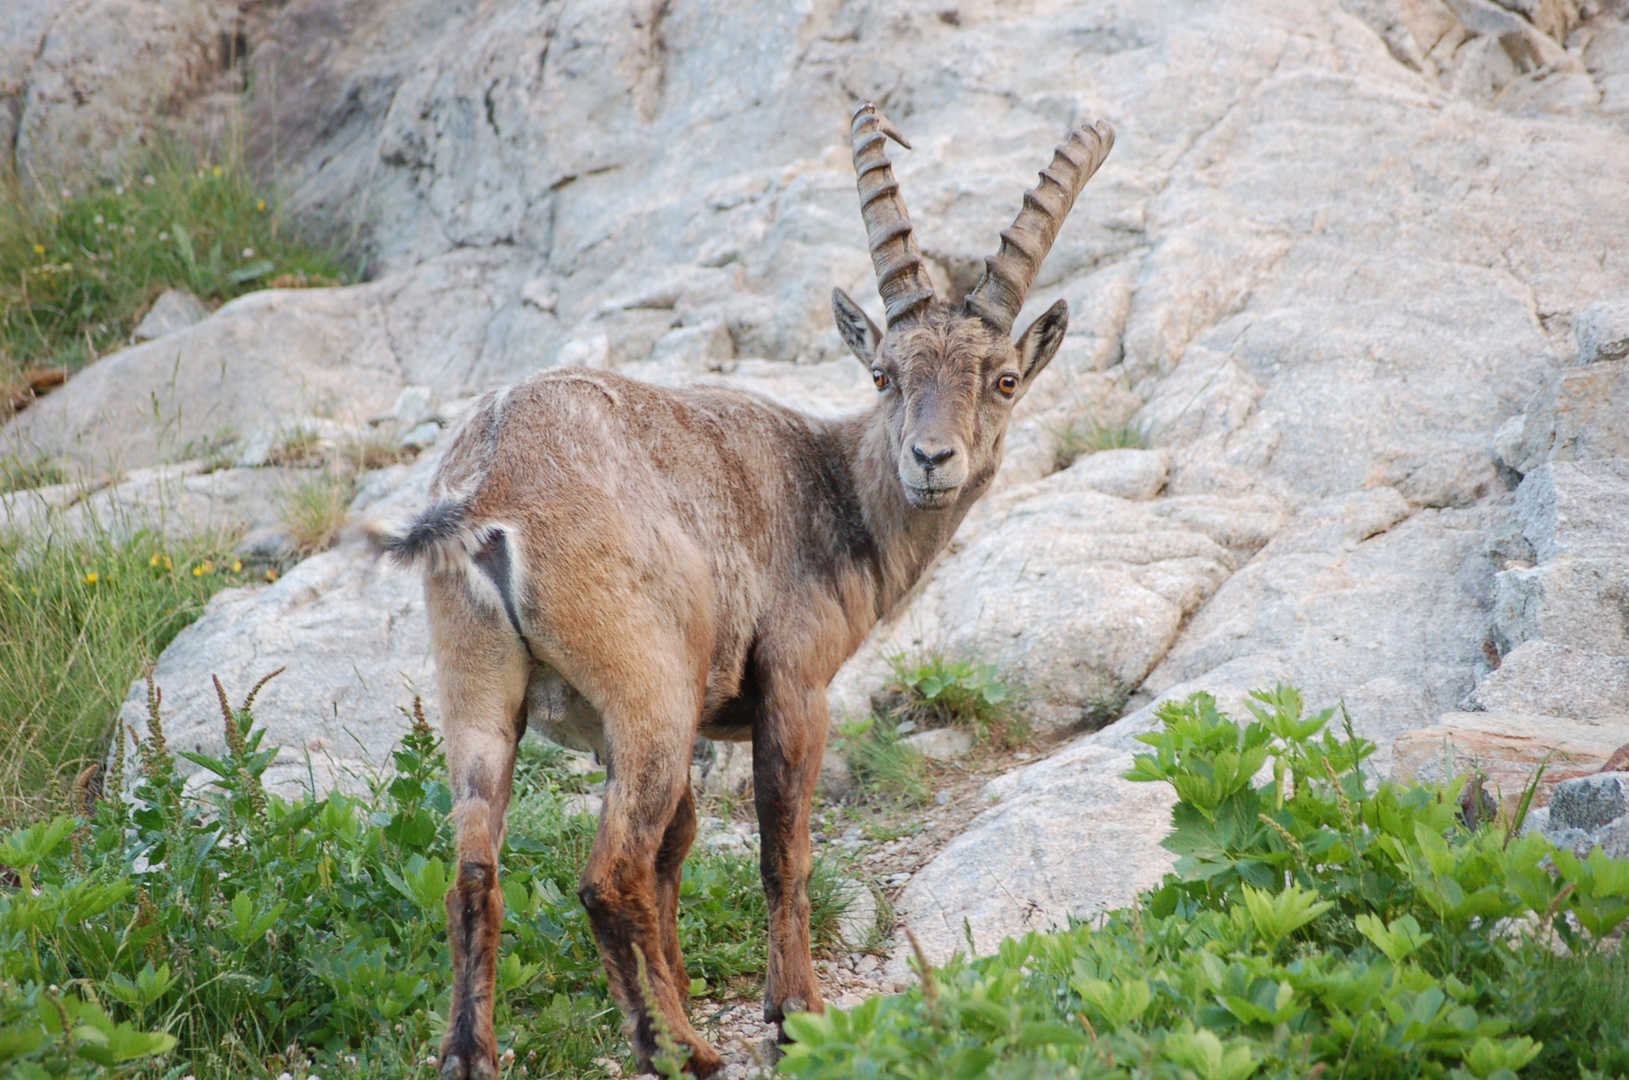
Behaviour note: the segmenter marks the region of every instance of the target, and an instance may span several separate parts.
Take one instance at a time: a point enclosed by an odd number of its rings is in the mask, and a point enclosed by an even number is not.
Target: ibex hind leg
[[[458,846],[457,875],[445,898],[454,969],[448,1031],[441,1046],[442,1080],[487,1080],[498,1075],[497,1045],[492,1019],[498,946],[504,905],[498,877],[498,856],[503,840],[518,740],[524,729],[523,703],[530,661],[519,639],[501,614],[484,612],[470,597],[458,577],[436,575],[426,583],[432,642],[437,662],[445,744],[453,794]]]
[[[685,1069],[705,1077],[723,1064],[715,1049],[692,1027],[685,1013],[688,984],[677,940],[676,915],[679,872],[695,830],[694,808],[688,780],[689,755],[698,712],[694,701],[660,700],[685,696],[670,692],[638,705],[626,701],[603,709],[610,742],[610,766],[603,814],[579,892],[600,947],[614,997],[628,1016],[631,1041],[642,1066],[649,1068],[664,1034],[690,1052]]]

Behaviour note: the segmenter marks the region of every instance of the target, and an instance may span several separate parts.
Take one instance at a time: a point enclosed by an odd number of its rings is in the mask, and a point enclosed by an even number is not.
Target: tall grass
[[[336,249],[315,249],[281,227],[271,191],[252,177],[230,144],[219,160],[206,160],[181,149],[159,150],[131,169],[121,182],[106,186],[34,188],[19,181],[0,181],[0,390],[23,388],[25,369],[78,368],[106,351],[125,344],[144,310],[167,287],[181,287],[214,304],[272,283],[335,284],[345,279]]]
[[[224,535],[168,541],[143,531],[123,537],[96,528],[82,536],[29,538],[0,530],[0,827],[67,810],[76,775],[103,756],[114,717],[132,683],[182,628],[197,618],[211,593],[240,579],[230,555],[232,538]]]

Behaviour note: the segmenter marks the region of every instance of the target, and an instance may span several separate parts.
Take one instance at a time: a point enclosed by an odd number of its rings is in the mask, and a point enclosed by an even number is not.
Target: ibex
[[[386,530],[379,543],[400,561],[422,564],[458,829],[458,872],[446,899],[455,976],[440,1069],[445,1080],[497,1075],[492,996],[503,901],[497,871],[518,740],[530,723],[561,743],[598,752],[608,769],[603,811],[579,890],[637,1055],[648,1068],[660,1026],[688,1049],[688,1069],[706,1076],[722,1059],[685,1018],[688,981],[675,922],[682,867],[698,826],[689,772],[694,736],[751,741],[762,878],[770,912],[764,1018],[779,1023],[789,1011],[824,1011],[809,942],[810,811],[828,726],[826,688],[840,666],[908,592],[997,473],[1012,408],[1055,354],[1067,331],[1067,303],[1059,300],[1012,342],[1010,332],[1036,274],[1076,196],[1110,151],[1114,132],[1105,122],[1077,128],[1057,150],[976,286],[961,304],[936,298],[885,150],[885,137],[909,145],[869,102],[853,113],[852,144],[861,206],[886,317],[884,332],[840,289],[831,298],[844,343],[869,369],[878,394],[874,408],[840,420],[813,419],[750,393],[718,388],[663,389],[604,371],[554,368],[484,397],[451,445],[432,482],[432,504],[405,529]]]

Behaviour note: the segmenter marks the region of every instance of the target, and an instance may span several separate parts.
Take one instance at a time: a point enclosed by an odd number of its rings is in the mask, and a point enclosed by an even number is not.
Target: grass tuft
[[[326,549],[333,544],[346,520],[350,503],[355,493],[355,481],[352,475],[322,472],[302,481],[278,496],[280,514],[296,556],[301,559]]]
[[[104,353],[127,343],[144,310],[168,287],[184,288],[212,305],[269,285],[339,284],[348,278],[339,265],[337,248],[315,249],[281,227],[272,193],[251,176],[235,150],[212,162],[178,149],[157,151],[117,183],[104,186],[34,190],[15,180],[0,181],[0,387],[28,387],[24,369],[78,369]]]
[[[871,794],[909,807],[924,805],[930,797],[924,757],[917,749],[902,741],[890,719],[871,715],[862,720],[839,725],[840,740],[834,749],[843,755],[859,786]]]
[[[1054,453],[1056,469],[1066,468],[1079,458],[1100,451],[1114,449],[1147,449],[1151,444],[1152,433],[1150,426],[1137,424],[1129,419],[1116,424],[1105,424],[1095,413],[1089,412],[1060,429],[1051,429],[1056,439]]]
[[[25,458],[12,454],[0,457],[0,493],[31,489],[64,483],[68,478],[67,472],[60,463],[43,456]]]

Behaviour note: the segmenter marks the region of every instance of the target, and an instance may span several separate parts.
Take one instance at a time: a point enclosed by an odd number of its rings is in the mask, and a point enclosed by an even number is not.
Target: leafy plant
[[[35,1034],[40,1000],[60,985],[99,1005],[128,1053],[171,1054],[161,1062],[131,1057],[135,1075],[204,1078],[319,1073],[329,1077],[427,1077],[444,1024],[450,976],[443,898],[457,865],[440,744],[419,711],[394,757],[395,771],[361,794],[282,796],[260,781],[276,752],[253,719],[254,689],[236,706],[217,682],[226,753],[171,752],[165,741],[160,692],[149,685],[149,730],[128,762],[119,754],[107,787],[126,795],[97,801],[88,818],[59,817],[0,838],[0,860],[18,876],[0,890],[0,1039],[0,1073],[7,1054],[54,1069],[66,1059],[59,1042]],[[618,1013],[608,996],[593,935],[574,891],[596,827],[565,798],[583,784],[546,751],[531,750],[522,758],[502,864],[505,911],[496,1020],[510,1076],[593,1077],[622,1050]],[[700,851],[691,857],[680,893],[680,931],[691,970],[709,987],[726,988],[763,972],[766,915],[755,858]],[[830,941],[844,901],[831,865],[818,860],[810,890],[816,938]],[[200,766],[210,783],[185,782],[175,767],[176,756]],[[76,1055],[95,1037],[76,1035]]]
[[[922,727],[957,726],[969,728],[978,738],[993,737],[1004,746],[1018,746],[1028,734],[1023,714],[1016,706],[1011,689],[1000,680],[995,665],[978,665],[962,660],[954,660],[932,652],[913,662],[902,654],[889,658],[895,681],[894,689],[904,697],[903,705],[892,710],[897,721],[913,721]]]
[[[1617,1076],[1629,1073],[1629,958],[1604,943],[1629,920],[1629,863],[1559,852],[1538,834],[1508,838],[1504,829],[1466,827],[1458,806],[1459,785],[1404,785],[1374,779],[1363,770],[1375,747],[1351,730],[1329,731],[1333,709],[1309,717],[1293,688],[1252,694],[1249,722],[1236,723],[1203,694],[1161,707],[1162,730],[1140,737],[1150,750],[1137,756],[1127,779],[1169,784],[1178,796],[1166,845],[1180,857],[1163,884],[1097,925],[1009,940],[993,956],[922,970],[922,985],[906,994],[788,1022],[795,1038],[781,1069],[794,1077],[1132,1077],[1215,1080],[1319,1075],[1497,1080],[1525,1076]]]

